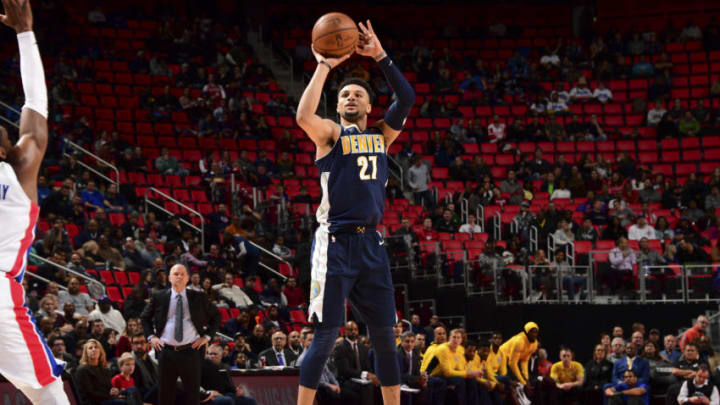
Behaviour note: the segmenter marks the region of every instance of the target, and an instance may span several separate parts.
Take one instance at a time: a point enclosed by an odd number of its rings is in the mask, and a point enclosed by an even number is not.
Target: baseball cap
[[[529,208],[530,207],[530,203],[527,201],[523,201],[521,204],[522,208],[523,207]]]

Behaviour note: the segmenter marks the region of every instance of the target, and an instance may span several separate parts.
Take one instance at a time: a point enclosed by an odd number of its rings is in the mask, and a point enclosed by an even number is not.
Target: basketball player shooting
[[[382,237],[375,229],[382,220],[385,202],[385,189],[388,178],[387,150],[398,136],[415,100],[415,93],[400,71],[384,51],[369,20],[366,25],[359,23],[360,33],[355,53],[375,59],[397,98],[385,113],[384,118],[368,126],[368,116],[372,107],[372,90],[367,82],[354,78],[346,80],[340,85],[336,110],[340,117],[340,124],[315,114],[329,71],[349,58],[350,54],[337,58],[327,58],[312,49],[318,65],[300,100],[296,117],[298,124],[316,145],[316,163],[321,173],[322,200],[316,214],[319,225],[314,238],[312,253],[312,277],[309,315],[316,325],[314,339],[301,365],[298,405],[312,405],[323,368],[332,350],[341,325],[344,320],[346,298],[368,326],[370,338],[374,348],[377,376],[364,370],[359,376],[380,384],[384,403],[390,405],[400,405],[400,372],[395,353],[395,340],[392,328],[396,320],[394,293],[387,254]]]
[[[4,229],[0,236],[0,272],[4,273],[0,277],[0,372],[35,404],[69,404],[60,376],[64,366],[57,363],[35,323],[25,302],[25,294],[21,283],[26,265],[29,248],[34,238],[34,230],[38,215],[37,178],[48,141],[48,130],[47,126],[48,102],[43,66],[38,47],[32,28],[33,20],[29,0],[2,0],[5,14],[0,15],[0,22],[17,31],[20,59],[20,68],[25,100],[21,115],[18,142],[13,147],[6,129],[0,126],[0,223]]]

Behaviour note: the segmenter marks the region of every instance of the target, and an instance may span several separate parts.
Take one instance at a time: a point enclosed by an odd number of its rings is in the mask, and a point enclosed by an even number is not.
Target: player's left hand
[[[197,349],[208,344],[208,340],[205,336],[197,338],[195,341],[192,342],[192,346],[190,346],[194,349]]]
[[[361,22],[358,23],[360,30],[358,42],[356,46],[356,53],[365,56],[375,58],[382,54],[384,51],[378,38],[375,34],[370,20],[367,20],[365,25]]]

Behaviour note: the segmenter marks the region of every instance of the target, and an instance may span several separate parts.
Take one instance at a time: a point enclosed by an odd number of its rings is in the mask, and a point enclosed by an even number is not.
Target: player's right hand
[[[314,45],[311,45],[311,49],[314,56],[317,62],[320,63],[323,61],[329,64],[331,68],[334,68],[346,60],[351,56],[353,52],[351,52],[339,58],[328,58],[322,55],[315,50]]]
[[[1,22],[11,28],[15,29],[17,33],[32,31],[33,23],[33,18],[29,0],[1,0],[4,8],[5,14],[0,14],[0,22]]]
[[[373,385],[378,386],[380,385],[380,382],[376,375],[368,372],[367,377],[372,383]]]

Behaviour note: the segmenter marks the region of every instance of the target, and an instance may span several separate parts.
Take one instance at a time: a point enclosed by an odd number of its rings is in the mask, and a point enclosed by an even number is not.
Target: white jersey
[[[34,239],[36,222],[38,217],[39,207],[31,201],[22,188],[11,165],[5,162],[0,162],[0,223],[2,227],[0,234],[0,271],[8,273],[14,277],[22,273],[26,265],[29,249]]]

